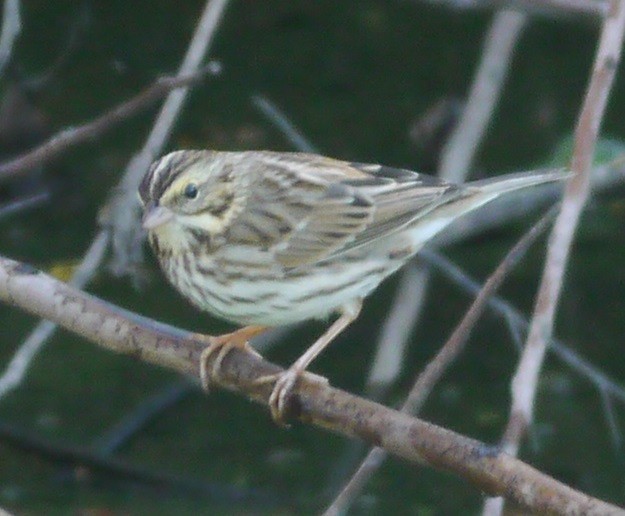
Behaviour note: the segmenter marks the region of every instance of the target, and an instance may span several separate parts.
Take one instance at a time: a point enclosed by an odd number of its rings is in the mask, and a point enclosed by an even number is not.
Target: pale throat
[[[184,229],[186,228],[195,229],[214,235],[222,232],[224,225],[224,221],[208,213],[205,212],[200,214],[188,215],[176,214],[172,220],[153,229],[153,232],[158,239],[160,246],[177,252],[191,248],[191,243]]]

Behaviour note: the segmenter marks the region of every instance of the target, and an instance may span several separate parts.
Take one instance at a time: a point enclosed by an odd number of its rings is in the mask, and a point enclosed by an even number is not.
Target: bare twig
[[[488,279],[467,312],[450,337],[417,378],[410,392],[401,408],[402,413],[418,414],[434,386],[454,360],[459,356],[470,336],[473,328],[484,311],[488,304],[488,299],[500,286],[511,270],[520,260],[527,250],[548,226],[556,212],[552,209],[544,216],[515,244]],[[373,448],[369,453],[356,472],[325,512],[323,516],[337,516],[344,513],[348,506],[357,494],[361,492],[366,483],[382,464],[386,458],[387,454],[379,448]]]
[[[443,179],[454,182],[463,182],[472,164],[479,145],[483,138],[500,96],[517,43],[527,22],[527,16],[519,12],[502,10],[496,13],[490,27],[483,47],[482,58],[470,91],[464,113],[444,149],[441,161],[439,174]]]
[[[419,376],[403,406],[402,410],[412,413],[419,411],[423,405],[434,385],[463,349],[475,325],[487,306],[489,298],[498,290],[503,281],[514,267],[523,257],[528,249],[535,241],[548,227],[555,215],[555,209],[552,209],[537,222],[512,248],[484,284],[473,303],[451,336],[435,357],[429,362],[424,370]]]
[[[44,190],[20,198],[0,206],[0,219],[31,208],[38,206],[43,203],[47,202],[50,198],[50,191]]]
[[[116,196],[112,201],[110,222],[113,235],[113,258],[112,269],[114,273],[121,275],[133,270],[134,265],[142,261],[142,243],[144,234],[140,222],[139,208],[136,196],[136,191],[143,176],[151,163],[163,150],[187,98],[188,88],[181,88],[169,94],[142,149],[136,154],[128,165]],[[192,39],[179,70],[179,76],[196,73],[209,50],[211,43],[228,4],[228,0],[207,0]]]
[[[0,166],[0,181],[5,181],[57,157],[72,147],[87,141],[94,140],[108,130],[148,107],[173,89],[184,87],[196,81],[210,71],[211,67],[206,67],[198,72],[176,77],[165,77],[157,79],[154,83],[130,99],[125,101],[96,118],[82,125],[65,129],[61,131],[36,148],[1,165]]]
[[[251,97],[252,104],[286,136],[293,147],[302,152],[319,153],[319,150],[309,140],[288,118],[278,107],[265,96],[260,94],[256,94]]]
[[[390,453],[411,461],[454,472],[485,492],[506,496],[527,510],[563,514],[570,510],[586,514],[625,513],[616,507],[578,492],[514,458],[502,453],[495,456],[483,453],[484,444],[461,435],[339,390],[316,378],[304,377],[295,388],[294,411],[299,420],[351,437],[358,437],[383,448]],[[207,345],[206,340],[194,340],[193,335],[130,313],[73,288],[22,263],[0,257],[0,299],[40,317],[48,318],[72,332],[112,351],[126,354],[199,378],[201,350]],[[243,393],[251,399],[267,406],[272,388],[270,383],[256,381],[261,377],[282,372],[281,368],[265,361],[253,353],[234,348],[220,363],[220,375],[223,387]]]
[[[70,64],[84,38],[88,31],[92,16],[92,9],[91,0],[82,0],[81,3],[73,17],[69,22],[69,26],[66,32],[66,38],[63,46],[49,65],[35,76],[26,78],[21,82],[26,90],[31,91],[41,91],[48,86],[52,80],[59,76],[63,69]]]
[[[422,280],[421,268],[412,262],[403,273],[399,283],[398,288],[376,343],[376,356],[373,362],[367,378],[366,395],[372,399],[381,400],[385,398],[390,386],[397,378],[402,369],[404,352],[413,329],[416,324],[415,315],[421,312],[421,304],[425,298],[424,290],[425,286]]]
[[[615,450],[621,450],[622,448],[623,438],[618,426],[614,409],[612,402],[612,399],[606,389],[600,389],[599,392],[603,407],[603,410]]]
[[[126,415],[116,424],[100,436],[93,445],[97,452],[101,456],[110,454],[117,450],[131,438],[164,411],[177,403],[193,391],[193,385],[186,379],[181,379],[173,382],[161,389],[146,400],[142,401],[138,408]]]
[[[513,381],[513,405],[511,418],[516,420],[510,430],[506,450],[516,453],[523,431],[531,421],[535,388],[547,345],[553,335],[553,324],[567,260],[579,218],[589,191],[592,158],[600,124],[620,56],[625,20],[625,2],[613,1],[614,10],[604,23],[592,77],[576,131],[576,142],[571,167],[576,174],[567,184],[561,210],[550,238],[545,268],[538,295],[526,345]]]
[[[535,396],[540,372],[548,344],[552,338],[555,316],[569,254],[580,216],[590,190],[590,178],[594,151],[602,119],[620,58],[625,28],[625,2],[621,0],[612,0],[610,10],[604,20],[589,86],[579,117],[575,133],[575,142],[571,164],[571,168],[575,175],[567,184],[560,211],[549,240],[546,262],[525,347],[512,382],[512,401],[509,419],[502,442],[503,449],[515,456],[526,429],[532,421]],[[488,500],[483,514],[491,515],[502,514],[503,500]]]
[[[1,32],[0,37],[0,74],[1,76],[11,59],[13,51],[14,44],[21,31],[20,0],[4,0],[3,15]]]
[[[514,9],[528,14],[568,18],[566,17],[581,16],[586,17],[596,20],[603,18],[609,9],[609,0],[424,0],[429,3],[439,5],[446,5],[452,8],[461,10],[470,9]]]

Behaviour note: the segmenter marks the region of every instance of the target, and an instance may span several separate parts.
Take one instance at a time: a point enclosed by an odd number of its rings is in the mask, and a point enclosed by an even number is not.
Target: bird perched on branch
[[[231,346],[247,346],[247,340],[264,329],[337,313],[339,318],[282,374],[269,378],[275,382],[269,403],[275,420],[281,421],[296,379],[338,334],[357,318],[364,298],[415,254],[427,242],[457,218],[506,193],[539,184],[561,180],[569,175],[561,170],[520,173],[457,185],[411,171],[372,164],[351,163],[311,154],[260,151],[240,152],[220,152],[201,150],[183,150],[170,153],[153,163],[138,189],[144,209],[143,224],[162,269],[173,286],[200,309],[245,327],[221,339],[224,346],[214,364],[219,364]],[[218,366],[209,372],[202,368],[204,381],[218,381]],[[215,352],[215,346],[207,348],[204,359]]]

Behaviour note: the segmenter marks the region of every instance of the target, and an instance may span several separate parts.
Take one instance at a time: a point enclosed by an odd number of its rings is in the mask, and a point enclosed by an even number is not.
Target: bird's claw
[[[288,369],[280,373],[263,376],[254,381],[254,384],[274,383],[272,391],[269,398],[268,403],[272,418],[277,425],[284,426],[289,426],[287,423],[288,415],[292,407],[293,392],[299,379],[305,375],[307,379],[324,384],[328,384],[328,379],[324,377],[304,370],[292,369]]]
[[[261,358],[263,357],[249,344],[249,339],[262,332],[265,328],[257,327],[246,327],[231,333],[211,338],[210,343],[201,353],[200,358],[200,377],[202,388],[208,393],[212,384],[221,384],[221,367],[226,356],[235,348],[237,348]],[[212,359],[212,364],[209,369],[208,365]],[[211,358],[217,353],[217,357],[213,359]],[[206,339],[205,335],[200,337]]]
[[[237,344],[229,342],[215,342],[203,349],[200,358],[200,379],[203,390],[210,392],[211,385],[221,384],[221,366],[226,355],[234,348],[239,347]],[[217,353],[217,357],[213,360],[210,369],[208,365],[211,359]]]
[[[286,422],[286,418],[290,403],[292,399],[293,390],[301,373],[292,370],[288,370],[278,376],[275,383],[271,394],[269,398],[269,406],[272,418],[278,425],[287,426]]]

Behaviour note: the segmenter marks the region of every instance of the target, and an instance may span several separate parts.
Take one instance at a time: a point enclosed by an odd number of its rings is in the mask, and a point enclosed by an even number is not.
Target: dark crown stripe
[[[166,164],[158,163],[151,172],[149,180],[151,197],[154,200],[158,200],[177,178],[182,173],[201,159],[201,152],[195,151],[186,151],[177,154],[169,158]]]

